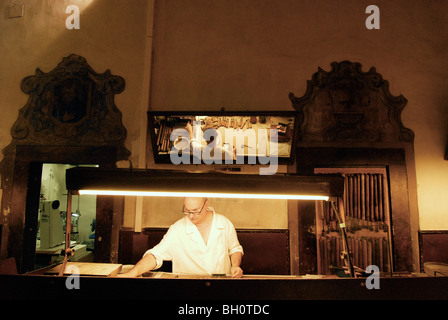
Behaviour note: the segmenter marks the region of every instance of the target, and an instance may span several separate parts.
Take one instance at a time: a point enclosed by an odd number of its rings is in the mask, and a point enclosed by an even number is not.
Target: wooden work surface
[[[157,272],[152,271],[152,272],[143,273],[142,277],[147,278],[173,279],[232,279],[231,275],[219,275],[211,274],[213,275],[190,274],[184,274],[165,272]],[[298,279],[304,277],[292,275],[243,275],[242,279]]]
[[[122,268],[122,264],[97,263],[81,262],[68,262],[64,274],[73,274],[73,270],[68,267],[75,266],[79,269],[79,274],[77,271],[76,273],[82,276],[97,276],[114,277],[120,272]],[[58,274],[62,264],[60,264],[46,271],[45,274]]]
[[[302,276],[273,278],[264,276],[248,275],[242,279],[224,279],[208,277],[203,279],[185,279],[181,278],[171,279],[150,277],[146,278],[123,278],[99,276],[86,276],[80,279],[81,285],[79,290],[67,290],[67,277],[36,275],[14,275],[0,274],[0,299],[4,300],[21,299],[62,299],[69,301],[92,299],[113,299],[122,298],[149,301],[174,300],[185,301],[186,291],[194,293],[187,297],[192,300],[201,301],[224,299],[230,301],[243,300],[247,301],[287,300],[293,301],[296,309],[298,300],[367,300],[370,304],[372,300],[434,300],[447,299],[448,277],[421,276],[413,274],[394,275],[393,277],[380,277],[380,289],[369,289],[366,285],[370,282],[365,278],[331,278],[327,276],[317,279]],[[40,290],[36,296],[36,288]]]

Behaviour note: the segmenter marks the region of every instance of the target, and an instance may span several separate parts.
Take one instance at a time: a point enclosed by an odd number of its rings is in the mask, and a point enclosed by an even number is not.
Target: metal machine
[[[40,201],[39,208],[39,224],[40,244],[40,248],[51,248],[56,246],[62,244],[64,240],[64,236],[63,225],[59,208],[60,203],[58,200],[52,201],[44,200]]]

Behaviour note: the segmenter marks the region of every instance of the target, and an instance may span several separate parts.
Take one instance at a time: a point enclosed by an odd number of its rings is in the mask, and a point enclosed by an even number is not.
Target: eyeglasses
[[[185,204],[183,207],[182,211],[183,213],[188,215],[189,214],[199,215],[202,211],[204,207],[206,202],[207,202],[207,199],[206,199],[203,204],[200,210],[195,210],[191,211],[185,210]]]

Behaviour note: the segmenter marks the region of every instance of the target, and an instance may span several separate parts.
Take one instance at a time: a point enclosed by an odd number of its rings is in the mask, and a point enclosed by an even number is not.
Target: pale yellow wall
[[[420,229],[448,230],[448,214],[444,202],[448,189],[448,161],[443,160],[448,133],[446,90],[448,86],[448,30],[446,22],[448,2],[419,0],[368,1],[350,0],[339,1],[255,0],[179,0],[157,1],[153,73],[151,79],[149,74],[152,48],[152,15],[146,0],[23,0],[25,7],[24,18],[6,19],[6,8],[13,0],[0,0],[0,86],[2,90],[0,97],[0,149],[9,144],[11,138],[9,131],[28,96],[20,91],[20,82],[25,77],[34,74],[37,67],[46,72],[52,70],[63,57],[75,53],[85,57],[94,70],[101,73],[108,69],[114,74],[124,77],[127,88],[114,99],[123,114],[123,122],[128,131],[127,148],[131,150],[133,165],[146,163],[143,154],[147,91],[151,82],[152,108],[156,110],[219,110],[222,106],[229,110],[292,110],[287,94],[292,91],[298,96],[304,94],[307,81],[319,66],[329,71],[331,62],[346,59],[362,63],[365,72],[372,66],[390,82],[390,91],[395,95],[403,94],[409,102],[403,113],[403,123],[416,133],[415,147]],[[367,30],[364,25],[366,17],[365,8],[370,4],[377,4],[381,11],[381,30]],[[67,30],[65,7],[71,4],[78,5],[81,10],[80,30]],[[134,215],[125,215],[125,224],[134,225]],[[142,215],[143,224],[152,218]]]
[[[263,228],[278,229],[288,229],[287,216],[287,200],[263,200],[241,199],[229,199],[209,198],[209,205],[214,208],[216,212],[225,216],[231,220],[234,225],[238,228],[265,229]],[[183,202],[183,198],[159,198],[147,197],[144,202],[145,213],[143,217],[143,227],[168,227],[173,223],[184,216],[182,212]]]
[[[154,37],[154,58],[151,99],[153,110],[174,109],[179,110],[214,109],[224,107],[228,110],[291,110],[288,93],[293,92],[298,96],[305,94],[306,82],[319,67],[329,71],[331,62],[346,60],[360,62],[366,72],[373,66],[390,84],[390,90],[393,95],[403,94],[409,101],[402,115],[403,124],[415,132],[415,159],[419,213],[411,213],[411,220],[419,224],[421,230],[448,230],[448,210],[444,200],[448,197],[448,161],[443,159],[448,136],[448,106],[446,93],[448,86],[448,27],[447,22],[448,2],[419,0],[368,1],[350,0],[333,1],[323,0],[307,1],[285,0],[279,1],[225,0],[205,1],[168,0],[156,2],[156,31]],[[380,8],[380,30],[369,30],[365,27],[366,7],[374,3]]]
[[[122,76],[126,82],[126,89],[120,94],[115,96],[116,104],[123,114],[123,123],[128,132],[126,147],[132,151],[135,163],[138,156],[139,122],[141,118],[141,107],[144,72],[147,7],[147,0],[134,0],[130,1],[114,0],[28,0],[20,1],[0,0],[0,50],[1,54],[0,65],[0,87],[2,91],[0,98],[1,121],[0,130],[0,148],[4,148],[11,140],[10,129],[17,118],[19,109],[25,105],[28,96],[19,89],[23,77],[35,74],[36,67],[48,73],[65,57],[73,53],[83,56],[96,72],[103,73],[109,68],[112,74]],[[65,23],[70,14],[65,12],[68,5],[77,5],[80,10],[80,30],[68,30]],[[24,3],[24,16],[20,18],[7,19],[7,8],[13,3]]]
[[[210,205],[214,208],[216,212],[222,214],[231,220],[235,227],[241,229],[288,229],[288,213],[287,206],[288,202],[284,200],[262,200],[240,199],[228,199],[210,198]],[[183,203],[183,198],[159,197],[148,197],[142,199],[143,203],[140,213],[137,207],[137,197],[125,197],[125,211],[123,223],[123,227],[134,228],[139,231],[145,228],[152,227],[168,227],[177,220],[183,217],[182,209]],[[256,165],[242,168],[246,174],[257,174],[259,169]],[[211,168],[203,164],[203,166],[188,166],[189,169],[204,170]],[[277,168],[279,173],[286,173],[286,166],[282,165]],[[155,167],[167,169],[171,167],[166,165],[159,165]]]

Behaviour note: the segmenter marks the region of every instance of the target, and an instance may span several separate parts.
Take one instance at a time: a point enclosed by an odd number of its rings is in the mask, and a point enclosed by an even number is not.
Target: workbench
[[[79,278],[80,284],[80,289],[67,289],[66,282],[67,278],[74,275],[65,275],[61,277],[55,275],[45,274],[49,267],[26,274],[16,275],[0,275],[0,299],[117,299],[174,300],[195,300],[332,300],[421,300],[448,299],[448,276],[435,277],[419,273],[404,273],[391,276],[380,276],[380,289],[368,289],[366,285],[366,278],[340,278],[336,276],[326,276],[308,275],[300,276],[252,275],[248,274],[239,279],[232,279],[228,277],[195,275],[179,275],[162,272],[152,272],[136,278],[123,278],[104,275],[83,275]]]

